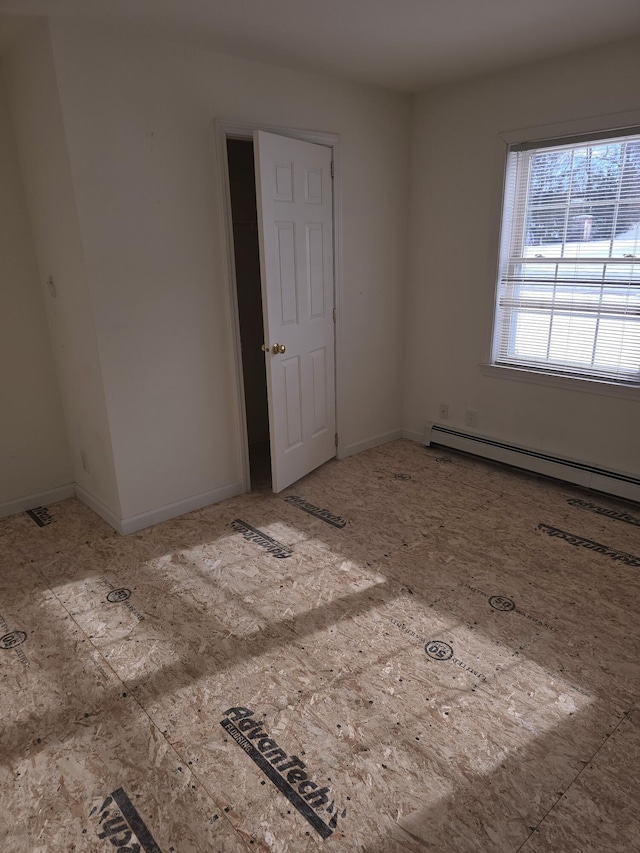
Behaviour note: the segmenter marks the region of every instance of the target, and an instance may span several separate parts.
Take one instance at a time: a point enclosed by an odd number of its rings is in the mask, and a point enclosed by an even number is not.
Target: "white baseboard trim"
[[[403,437],[403,430],[399,429],[391,432],[373,437],[364,441],[349,445],[343,448],[338,457],[341,459],[398,439]]]
[[[63,486],[26,496],[6,502],[0,503],[0,518],[2,518],[20,513],[37,507],[46,506],[75,496],[75,487],[72,482]]]
[[[402,438],[413,441],[422,444],[424,443],[424,431],[417,431],[404,428],[402,431]]]
[[[123,535],[130,534],[167,520],[178,517],[193,511],[241,494],[245,492],[244,481],[238,481],[222,487],[167,505],[136,515],[121,519],[117,528]]]
[[[107,508],[104,504],[83,488],[76,484],[75,487],[75,495],[80,501],[84,503],[111,526],[119,533],[123,534],[122,523],[120,517]]]

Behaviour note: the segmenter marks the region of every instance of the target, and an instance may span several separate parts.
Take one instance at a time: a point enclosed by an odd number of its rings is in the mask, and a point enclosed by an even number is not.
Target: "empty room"
[[[358,853],[629,853],[640,849],[640,11],[637,0],[486,1],[290,0],[0,0],[0,853],[311,853],[322,849]]]

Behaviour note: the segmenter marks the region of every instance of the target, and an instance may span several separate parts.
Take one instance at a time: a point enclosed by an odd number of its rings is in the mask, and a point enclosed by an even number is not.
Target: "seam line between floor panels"
[[[592,763],[598,754],[608,742],[621,725],[628,719],[635,707],[635,703],[630,709],[624,712],[622,717],[602,743],[574,777],[564,791],[558,797],[518,848],[513,853],[520,853],[528,842],[535,834],[541,825],[555,808],[561,800],[579,778]]]
[[[52,594],[60,606],[68,615],[79,631],[85,638],[127,693],[146,717],[153,728],[165,742],[168,748],[177,758],[181,764],[188,766],[188,759],[182,757],[174,745],[170,741],[139,700],[117,673],[96,645],[92,642],[92,638],[87,634],[51,586],[48,578],[34,565],[30,563],[30,567],[46,584],[47,588]],[[220,807],[208,787],[194,771],[190,769],[191,776],[198,782],[203,792],[213,804],[215,812],[220,812],[220,818],[226,821],[236,837],[248,853],[251,849],[231,820],[227,816],[224,809]]]

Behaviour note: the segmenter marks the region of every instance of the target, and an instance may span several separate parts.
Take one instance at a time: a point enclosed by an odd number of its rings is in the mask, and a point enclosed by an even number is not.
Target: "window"
[[[512,146],[508,152],[493,340],[493,364],[630,385],[640,385],[640,129],[630,131]]]

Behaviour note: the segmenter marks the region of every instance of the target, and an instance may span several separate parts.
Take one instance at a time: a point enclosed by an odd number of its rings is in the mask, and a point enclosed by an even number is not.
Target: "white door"
[[[279,492],[335,455],[335,407],[333,245],[331,148],[255,130],[254,137],[258,217],[266,357],[273,491]]]

